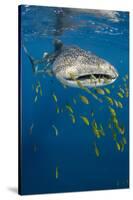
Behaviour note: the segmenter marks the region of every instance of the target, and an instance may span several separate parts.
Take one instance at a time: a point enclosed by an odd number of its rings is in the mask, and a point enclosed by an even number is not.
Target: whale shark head
[[[102,86],[113,83],[118,77],[118,73],[114,66],[112,65],[107,61],[91,53],[77,47],[71,47],[68,46],[63,48],[53,64],[53,71],[57,79],[64,84],[71,87],[79,87],[79,81],[82,86],[91,87],[95,87]]]

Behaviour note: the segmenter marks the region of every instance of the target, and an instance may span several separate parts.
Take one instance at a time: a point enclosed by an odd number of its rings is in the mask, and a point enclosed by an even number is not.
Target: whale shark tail
[[[35,73],[36,69],[36,62],[35,58],[32,57],[28,51],[24,44],[23,43],[23,48],[25,53],[28,57],[30,62],[31,62],[33,72]]]
[[[53,75],[53,72],[51,68],[52,65],[57,56],[59,55],[61,50],[63,46],[63,44],[60,39],[55,39],[54,41],[53,39],[54,51],[55,52],[50,53],[50,54],[46,52],[44,52],[43,57],[40,59],[35,59],[33,56],[32,57],[24,44],[22,44],[23,49],[25,53],[29,59],[30,62],[32,66],[32,70],[34,74],[46,74]],[[39,69],[39,65],[43,65],[42,69]]]
[[[36,59],[32,56],[30,54],[25,45],[23,43],[22,47],[23,45],[23,49],[25,53],[29,59],[30,62],[32,66],[32,70],[34,74],[44,73],[46,70],[44,66],[45,66],[46,62],[46,56],[48,55],[44,55],[47,53],[44,54],[43,58],[38,60],[39,59]],[[43,64],[44,65],[42,69],[39,69],[39,65],[40,65]]]

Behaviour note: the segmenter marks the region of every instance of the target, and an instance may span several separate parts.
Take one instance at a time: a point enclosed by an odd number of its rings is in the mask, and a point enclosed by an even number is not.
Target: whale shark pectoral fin
[[[46,69],[45,72],[47,74],[50,76],[53,76],[54,74],[52,70],[53,69],[48,68],[50,69]]]
[[[34,74],[37,75],[39,74],[46,75],[46,74],[50,76],[53,76],[53,72],[51,68],[49,68],[49,65],[46,65],[44,68],[40,69],[38,68],[38,64],[35,68]]]

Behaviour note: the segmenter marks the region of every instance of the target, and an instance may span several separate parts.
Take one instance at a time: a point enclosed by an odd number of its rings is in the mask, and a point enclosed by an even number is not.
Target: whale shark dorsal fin
[[[49,55],[48,52],[44,52],[42,58],[47,59]]]
[[[55,51],[59,51],[63,46],[63,44],[61,40],[57,39],[55,39],[53,43],[54,45],[54,49]]]

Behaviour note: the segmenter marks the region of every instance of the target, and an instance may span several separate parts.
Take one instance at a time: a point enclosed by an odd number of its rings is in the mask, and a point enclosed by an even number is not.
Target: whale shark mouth
[[[114,80],[118,77],[116,76],[115,76],[108,74],[102,74],[98,73],[100,74],[96,73],[98,74],[87,74],[78,76],[73,79],[72,77],[65,77],[66,80],[70,81],[74,81],[78,80],[82,81],[89,80],[96,80],[94,81],[102,79],[110,81]]]

